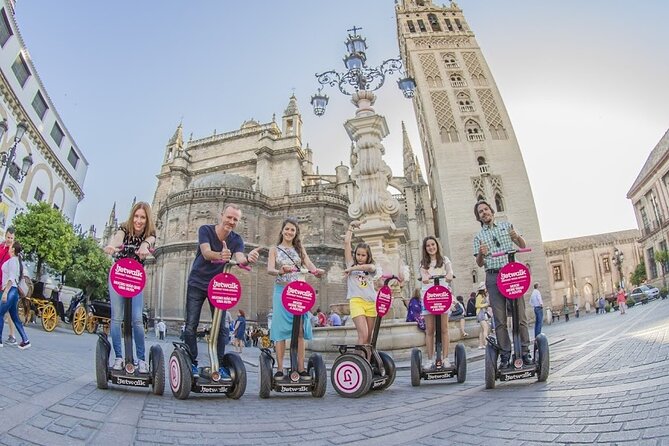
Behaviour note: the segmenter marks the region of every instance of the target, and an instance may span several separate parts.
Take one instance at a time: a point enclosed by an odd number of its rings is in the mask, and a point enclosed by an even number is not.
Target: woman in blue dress
[[[283,370],[283,359],[285,352],[285,341],[291,338],[293,315],[283,307],[281,297],[286,284],[296,280],[304,280],[303,275],[299,271],[303,266],[318,277],[324,275],[324,270],[316,268],[309,258],[301,243],[299,226],[297,221],[289,218],[284,221],[280,232],[278,245],[269,249],[267,273],[276,276],[273,295],[273,314],[271,334],[271,340],[275,342],[277,365],[277,371],[274,375],[276,379],[282,379],[284,375]],[[308,311],[303,317],[303,322],[298,341],[298,371],[303,378],[309,378],[309,373],[304,369],[305,347],[305,340],[312,340],[312,330]]]

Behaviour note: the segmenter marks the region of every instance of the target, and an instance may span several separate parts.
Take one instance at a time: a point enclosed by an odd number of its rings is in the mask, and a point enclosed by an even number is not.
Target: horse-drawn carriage
[[[53,290],[48,298],[44,295],[44,282],[37,282],[33,284],[29,284],[29,290],[28,297],[21,298],[19,304],[19,315],[22,321],[26,323],[33,320],[38,316],[41,320],[41,324],[45,331],[50,332],[54,330],[58,324],[59,317],[64,322],[71,325],[74,332],[78,335],[82,334],[86,325],[86,312],[83,291],[81,291],[72,297],[69,307],[65,310],[63,304],[60,300],[60,290]]]

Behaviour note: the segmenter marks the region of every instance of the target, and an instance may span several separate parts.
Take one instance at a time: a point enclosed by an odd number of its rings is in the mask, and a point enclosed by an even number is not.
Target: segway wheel
[[[414,348],[411,352],[411,382],[412,386],[416,387],[420,386],[421,376],[422,353],[420,349]]]
[[[190,393],[192,376],[191,373],[191,361],[186,352],[177,347],[170,356],[169,365],[169,373],[170,387],[175,398],[183,400],[187,399]]]
[[[373,376],[372,368],[368,362],[360,356],[355,354],[345,354],[338,357],[333,364],[331,374],[331,382],[335,389],[342,397],[351,398],[358,398],[368,393],[371,387]]]
[[[550,366],[549,351],[549,346],[547,338],[544,334],[540,334],[536,337],[535,341],[538,347],[538,371],[537,376],[539,382],[545,382],[548,378]]]
[[[239,355],[229,353],[224,355],[222,365],[229,370],[233,383],[233,387],[226,394],[228,398],[235,399],[239,399],[245,392],[247,384],[247,378],[246,369],[242,359]]]
[[[394,383],[396,375],[396,368],[395,364],[393,360],[387,353],[383,352],[378,352],[384,367],[385,373],[387,377],[388,375],[388,380],[381,386],[376,390],[384,390]]]
[[[327,386],[327,376],[326,367],[321,355],[317,354],[313,354],[309,357],[307,370],[311,374],[314,385],[312,389],[312,397],[322,398],[325,394]]]
[[[485,385],[486,389],[494,389],[496,380],[497,370],[497,360],[498,356],[497,352],[493,346],[487,344],[485,354]]]
[[[262,351],[259,358],[259,378],[260,382],[259,391],[259,397],[263,399],[269,398],[271,393],[272,385],[272,357]]]
[[[164,358],[162,348],[158,345],[153,345],[150,350],[149,359],[149,368],[152,379],[152,390],[155,395],[162,396],[164,393],[165,377]]]
[[[464,383],[466,379],[467,365],[465,346],[461,343],[457,343],[455,350],[455,361],[457,377],[457,383]]]
[[[96,346],[96,357],[95,361],[96,369],[96,378],[97,388],[102,389],[108,389],[109,350],[106,344],[102,339],[98,338]]]

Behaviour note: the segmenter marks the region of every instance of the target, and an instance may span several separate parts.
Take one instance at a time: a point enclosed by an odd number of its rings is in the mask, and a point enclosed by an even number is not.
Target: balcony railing
[[[489,166],[486,164],[481,164],[483,165],[479,165],[479,171],[480,175],[488,175],[489,173]]]
[[[480,133],[470,133],[472,134],[467,134],[467,137],[469,141],[483,141],[484,139],[484,135]]]
[[[474,107],[471,105],[460,105],[459,107],[461,112],[474,112]]]
[[[451,80],[450,82],[452,87],[464,87],[467,85],[465,81],[457,81]]]

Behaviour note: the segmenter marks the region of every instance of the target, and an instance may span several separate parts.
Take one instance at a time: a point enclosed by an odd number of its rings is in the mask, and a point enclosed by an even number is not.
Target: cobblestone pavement
[[[546,384],[531,380],[497,384],[496,390],[483,389],[483,361],[471,361],[464,385],[451,380],[411,387],[408,370],[402,369],[390,389],[354,400],[340,398],[330,386],[324,399],[315,399],[308,395],[272,395],[268,401],[259,399],[257,368],[249,364],[247,393],[239,400],[193,394],[188,401],[174,400],[168,387],[163,397],[154,396],[146,390],[114,387],[104,391],[96,389],[93,362],[96,337],[88,334],[77,336],[64,325],[47,334],[38,325],[27,328],[34,347],[24,351],[6,345],[0,352],[0,445],[114,444],[118,446],[129,444],[294,444],[324,445],[353,443],[434,445],[453,444],[517,445],[595,443],[602,444],[669,445],[669,300],[634,307],[625,314],[590,315],[544,327],[549,340],[562,340],[551,346],[551,374]],[[257,349],[246,349],[243,356],[251,363],[257,363]],[[168,341],[161,346],[168,357],[172,349]],[[150,334],[146,344],[157,342]]]

